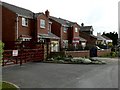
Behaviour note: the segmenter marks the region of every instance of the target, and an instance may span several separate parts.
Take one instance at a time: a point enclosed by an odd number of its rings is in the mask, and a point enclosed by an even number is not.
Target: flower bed
[[[78,58],[79,57],[75,58],[74,56],[74,58],[70,56],[66,57],[57,56],[53,58],[50,58],[43,62],[53,63],[57,63],[68,64],[106,64],[106,62],[105,61],[101,61],[97,59],[87,58],[83,58],[80,57]]]

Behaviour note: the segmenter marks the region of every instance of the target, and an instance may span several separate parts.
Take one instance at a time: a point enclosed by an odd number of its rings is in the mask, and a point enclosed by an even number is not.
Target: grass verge
[[[9,82],[7,82],[3,81],[1,87],[2,85],[2,90],[19,90],[19,88],[15,85]]]

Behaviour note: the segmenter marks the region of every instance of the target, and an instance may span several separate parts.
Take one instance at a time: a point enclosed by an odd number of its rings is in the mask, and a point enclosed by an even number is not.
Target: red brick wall
[[[52,23],[51,28],[51,32],[59,37],[61,36],[61,31],[60,33],[61,29],[61,25],[53,20],[50,19]]]
[[[78,25],[76,24],[74,24],[73,29],[73,39],[75,37],[79,37],[79,31],[80,29]],[[78,28],[78,32],[75,32],[75,28]]]
[[[39,15],[37,18],[37,32],[41,34],[47,34],[48,32],[48,23],[49,25],[48,21],[48,17],[47,19],[46,15],[42,14],[43,15]],[[45,26],[46,24],[45,28],[40,28],[40,19],[46,20],[45,21]]]
[[[80,31],[79,30],[79,35],[87,40],[87,44],[95,45],[96,44],[96,40],[98,40],[92,37],[88,34],[84,33]]]
[[[109,54],[110,54],[111,50],[109,49],[105,50],[100,50],[102,51],[98,50],[97,53],[98,56],[103,56]]]
[[[66,55],[70,55],[74,57],[89,57],[89,51],[66,51]]]
[[[62,39],[63,40],[68,40],[68,33],[66,32],[64,32],[64,27],[62,25],[61,30],[62,37],[61,35]]]
[[[32,19],[28,19],[28,26],[22,26],[22,17],[19,17],[19,23],[18,28],[19,26],[18,30],[19,32],[18,33],[19,35],[17,36],[19,36],[23,34],[23,35],[27,35],[32,36],[31,33],[32,35],[32,31],[33,31],[35,26],[34,25],[34,21]]]
[[[72,55],[74,57],[89,57],[90,53],[89,55],[90,52],[88,51],[66,51],[66,55]],[[98,56],[103,56],[110,53],[112,51],[109,49],[107,50],[105,50],[101,51],[103,50],[98,50],[97,53]]]
[[[3,43],[5,41],[14,41],[15,39],[15,34],[16,26],[15,28],[16,24],[16,14],[12,12],[8,9],[4,7],[2,7],[2,39]]]

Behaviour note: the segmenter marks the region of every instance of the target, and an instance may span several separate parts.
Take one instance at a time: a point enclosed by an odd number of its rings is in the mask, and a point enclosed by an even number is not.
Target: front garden
[[[75,57],[70,56],[72,55],[66,56],[61,55],[60,57],[60,55],[56,56],[57,55],[50,57],[45,61],[44,62],[52,63],[56,63],[69,64],[107,64],[105,63],[107,62],[103,61],[97,59],[89,58]]]

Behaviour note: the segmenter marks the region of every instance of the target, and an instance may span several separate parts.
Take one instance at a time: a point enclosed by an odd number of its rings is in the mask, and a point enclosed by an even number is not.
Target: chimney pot
[[[81,26],[84,26],[84,23],[81,23]]]

